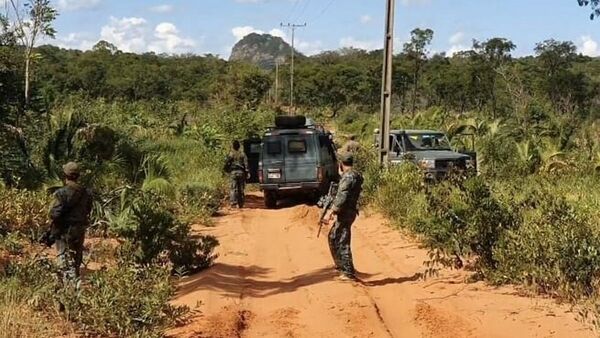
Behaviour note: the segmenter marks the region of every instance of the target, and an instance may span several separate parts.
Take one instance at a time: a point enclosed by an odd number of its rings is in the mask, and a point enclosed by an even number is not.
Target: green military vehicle
[[[269,129],[263,136],[259,146],[248,144],[250,152],[258,155],[257,173],[250,175],[258,178],[260,188],[264,193],[266,208],[275,208],[279,199],[290,197],[307,196],[314,200],[326,193],[331,182],[337,182],[339,178],[338,167],[335,148],[332,135],[321,126],[315,124],[304,116],[281,116],[276,118],[275,127]]]
[[[447,177],[450,172],[455,171],[462,172],[468,174],[473,174],[477,172],[477,156],[474,150],[474,140],[472,135],[460,135],[456,138],[471,136],[471,150],[463,149],[457,151],[453,150],[450,141],[444,132],[439,131],[429,130],[392,130],[390,133],[390,138],[389,161],[393,164],[403,163],[407,161],[415,162],[424,172],[425,179],[430,180],[438,180]],[[379,144],[379,132],[376,130],[376,144]],[[464,145],[465,141],[460,143]]]

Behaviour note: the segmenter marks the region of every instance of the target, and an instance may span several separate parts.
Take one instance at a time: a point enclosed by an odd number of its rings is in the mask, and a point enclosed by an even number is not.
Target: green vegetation
[[[247,64],[224,61],[215,56],[126,54],[104,40],[86,52],[43,46],[29,50],[5,17],[0,17],[0,278],[0,331],[10,336],[40,336],[40,332],[77,333],[104,336],[160,336],[168,326],[185,318],[187,309],[170,306],[167,301],[173,294],[173,276],[196,272],[213,264],[217,242],[214,237],[194,235],[190,224],[207,223],[226,195],[222,164],[230,139],[252,136],[271,124],[279,108],[271,105],[274,94],[284,99],[288,87],[283,82],[281,93],[273,93],[274,73]],[[374,153],[364,148],[358,162],[366,177],[364,202],[375,205],[399,226],[417,233],[431,250],[432,262],[461,268],[466,263],[478,277],[494,283],[516,283],[575,302],[586,301],[592,314],[600,310],[597,286],[600,275],[600,142],[600,60],[578,55],[572,42],[550,40],[538,43],[534,56],[512,58],[513,43],[504,37],[474,42],[472,49],[452,55],[428,55],[427,49],[435,34],[429,29],[415,29],[403,52],[395,56],[393,127],[446,130],[457,148],[461,145],[460,132],[475,133],[481,175],[467,180],[455,179],[436,185],[422,185],[419,171],[408,164],[383,171],[376,165]],[[342,50],[299,59],[296,71],[296,96],[300,111],[337,126],[337,132],[359,134],[366,146],[372,142],[380,99],[381,51]],[[94,190],[96,195],[86,259],[87,273],[81,292],[58,287],[51,262],[31,253],[40,249],[31,243],[45,226],[49,193],[59,184],[61,164],[74,159],[86,169],[82,180]],[[52,11],[44,24],[47,35],[52,35]],[[280,79],[288,78],[284,67]],[[67,311],[57,311],[59,302]]]

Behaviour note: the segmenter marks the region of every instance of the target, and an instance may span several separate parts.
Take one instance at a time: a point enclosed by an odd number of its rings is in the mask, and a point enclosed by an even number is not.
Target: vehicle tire
[[[267,191],[265,191],[264,194],[264,199],[265,207],[268,209],[275,209],[277,206],[277,196],[275,192]]]

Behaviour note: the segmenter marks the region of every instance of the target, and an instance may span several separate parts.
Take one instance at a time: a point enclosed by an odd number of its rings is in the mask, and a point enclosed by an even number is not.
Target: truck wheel
[[[275,209],[277,205],[277,197],[275,193],[274,192],[266,191],[264,193],[264,201],[266,208],[271,209]]]

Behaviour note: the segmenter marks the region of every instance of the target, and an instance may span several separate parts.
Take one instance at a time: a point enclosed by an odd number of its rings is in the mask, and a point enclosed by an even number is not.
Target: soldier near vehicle
[[[241,146],[240,142],[235,139],[232,143],[232,150],[227,157],[225,162],[224,171],[230,175],[230,203],[232,208],[236,206],[243,209],[245,192],[244,192],[246,180],[249,176],[248,157],[240,150]]]
[[[354,162],[354,155],[351,153],[342,153],[339,157],[341,164],[341,168],[342,174],[332,207],[324,221],[329,225],[335,216],[335,222],[329,233],[328,237],[330,250],[333,257],[336,268],[340,273],[341,280],[355,280],[355,270],[352,257],[351,246],[351,228],[358,214],[358,202],[360,194],[362,190],[363,178],[361,174],[353,168]]]
[[[341,152],[346,153],[356,154],[360,149],[361,146],[359,142],[356,141],[357,138],[356,135],[352,134],[353,135],[349,135],[348,140],[342,147],[340,150]]]
[[[80,276],[80,268],[82,263],[85,234],[87,228],[89,224],[89,217],[92,207],[92,192],[78,183],[80,176],[80,169],[78,163],[70,162],[63,166],[64,175],[65,179],[63,187],[59,189],[54,193],[55,201],[52,206],[50,212],[50,216],[52,223],[51,227],[41,240],[45,245],[52,246],[55,242],[58,255],[58,263],[62,275],[63,281],[76,281]]]

